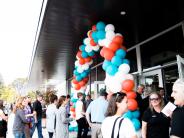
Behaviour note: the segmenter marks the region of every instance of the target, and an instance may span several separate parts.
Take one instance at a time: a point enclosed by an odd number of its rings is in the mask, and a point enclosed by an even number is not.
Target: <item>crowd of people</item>
[[[128,118],[124,118],[123,114],[127,112],[128,108],[128,101],[127,97],[125,93],[119,92],[112,94],[108,98],[108,95],[105,89],[101,89],[98,99],[92,100],[90,95],[87,95],[84,101],[84,93],[77,93],[78,100],[76,103],[75,111],[76,115],[75,119],[78,125],[77,138],[87,138],[88,131],[91,130],[91,138],[137,138],[138,136],[133,124]],[[139,106],[140,116],[139,118],[142,123],[141,134],[141,138],[184,138],[184,118],[183,120],[184,112],[184,80],[178,79],[173,86],[173,91],[171,95],[174,99],[174,103],[177,107],[173,112],[169,112],[169,116],[163,115],[162,110],[168,101],[163,93],[162,89],[158,92],[151,92],[148,97],[143,98],[142,94],[144,93],[144,85],[139,85],[137,89],[137,101]],[[37,128],[38,132],[38,138],[43,138],[42,131],[42,104],[43,96],[38,94],[36,100],[32,103],[29,96],[23,97],[18,98],[15,104],[11,106],[11,113],[7,116],[3,109],[3,100],[0,100],[0,138],[31,138],[36,128]],[[49,138],[69,138],[69,122],[74,120],[70,116],[70,95],[57,97],[57,96],[53,94],[48,97],[50,102],[46,109],[46,128],[48,132]]]

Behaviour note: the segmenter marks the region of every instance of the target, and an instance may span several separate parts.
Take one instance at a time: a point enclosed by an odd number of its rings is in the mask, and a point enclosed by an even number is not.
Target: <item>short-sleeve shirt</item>
[[[180,107],[180,108],[175,109],[175,111],[173,112],[171,124],[171,130],[170,135],[173,135],[179,137],[184,138],[184,107]]]
[[[89,113],[91,113],[91,121],[94,122],[99,122],[101,123],[105,118],[105,113],[107,109],[108,104],[107,99],[106,101],[104,97],[100,97],[90,103],[88,107],[86,112]]]
[[[170,118],[166,117],[164,114],[160,112],[161,113],[156,112],[155,110],[151,111],[151,109],[147,109],[144,113],[142,119],[145,122],[147,122],[147,138],[169,138],[169,130],[170,122]]]
[[[128,118],[124,118],[121,124],[121,126],[119,132],[119,137],[122,138],[131,138],[132,136],[136,136],[136,132],[134,127],[132,123]],[[102,134],[104,138],[111,138],[111,135],[114,123],[118,116],[113,116],[109,117],[106,117],[103,122],[101,128]],[[116,124],[115,127],[114,132],[114,136],[117,136],[118,133],[119,123],[121,119],[122,118],[118,119]]]
[[[75,107],[76,116],[76,120],[80,119],[81,118],[85,116],[81,113],[84,112],[83,107],[83,102],[80,100],[79,99],[76,103],[76,109]]]
[[[37,118],[41,118],[42,116],[42,106],[40,102],[41,101],[36,100],[33,104],[33,111],[36,111],[37,115]]]

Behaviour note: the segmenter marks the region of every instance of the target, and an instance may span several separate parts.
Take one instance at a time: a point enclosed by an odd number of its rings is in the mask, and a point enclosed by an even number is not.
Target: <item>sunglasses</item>
[[[116,102],[119,96],[123,96],[123,97],[127,95],[121,92],[116,92],[118,93],[114,93],[116,94],[115,100]]]
[[[153,101],[158,101],[160,99],[158,98],[151,98],[148,100]]]

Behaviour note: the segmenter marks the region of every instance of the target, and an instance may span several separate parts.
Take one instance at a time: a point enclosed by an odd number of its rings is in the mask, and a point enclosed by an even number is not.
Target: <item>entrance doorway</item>
[[[163,82],[162,71],[161,69],[157,69],[153,70],[153,68],[148,68],[150,69],[143,70],[143,72],[141,76],[140,75],[138,82],[139,80],[139,84],[144,84],[145,86],[145,91],[143,97],[147,97],[148,94],[149,96],[149,93],[158,91],[159,89],[159,87],[163,87]],[[154,68],[158,68],[161,66],[156,66],[158,67],[154,67]]]

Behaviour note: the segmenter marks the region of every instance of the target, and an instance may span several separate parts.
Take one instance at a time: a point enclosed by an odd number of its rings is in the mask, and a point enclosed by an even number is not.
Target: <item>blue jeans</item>
[[[23,135],[24,133],[20,131],[13,131],[14,137],[17,138],[23,138]]]
[[[32,131],[31,136],[31,138],[34,132],[36,127],[37,127],[38,133],[38,138],[43,138],[42,131],[42,118],[38,118],[37,122],[38,120],[38,122],[33,124],[32,130],[30,131]]]

